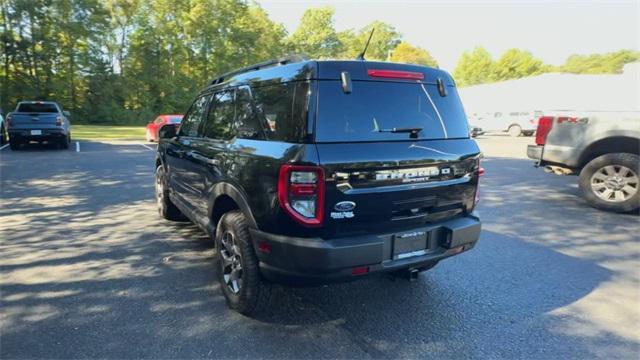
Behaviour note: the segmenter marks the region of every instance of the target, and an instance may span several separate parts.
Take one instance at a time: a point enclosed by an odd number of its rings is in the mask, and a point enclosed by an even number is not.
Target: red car
[[[166,124],[180,124],[183,117],[183,115],[159,115],[155,120],[148,123],[146,127],[146,140],[149,142],[158,142],[158,132],[161,127]]]

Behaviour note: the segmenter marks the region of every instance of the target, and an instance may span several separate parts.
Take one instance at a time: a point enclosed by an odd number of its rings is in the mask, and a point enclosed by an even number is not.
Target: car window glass
[[[55,104],[49,103],[21,103],[18,107],[17,112],[30,113],[57,113],[58,109]]]
[[[468,128],[467,119],[454,87],[449,89],[449,95],[445,97],[440,96],[436,85],[402,82],[378,81],[352,81],[352,93],[344,93],[340,81],[324,80],[318,84],[319,93],[318,112],[315,129],[316,141],[323,142],[385,141],[394,140],[406,140],[410,138],[409,132],[397,132],[393,129],[419,129],[414,138],[422,139],[468,138]]]
[[[241,86],[236,91],[236,116],[233,128],[239,138],[250,139],[263,139],[262,127],[258,118],[254,112],[252,106],[252,94],[250,88],[246,86]]]
[[[257,113],[258,118],[265,131],[267,139],[291,142],[302,142],[306,135],[307,118],[309,99],[309,82],[303,81],[297,81],[295,82],[283,83],[261,87],[252,88],[252,94]]]
[[[200,124],[206,111],[207,106],[210,95],[206,95],[198,98],[193,104],[184,118],[181,125],[179,134],[182,136],[196,137],[200,135],[199,132]]]
[[[213,139],[226,140],[233,138],[232,124],[235,118],[234,95],[235,91],[231,90],[232,91],[224,91],[215,94],[213,103],[210,109],[205,128],[205,137]]]

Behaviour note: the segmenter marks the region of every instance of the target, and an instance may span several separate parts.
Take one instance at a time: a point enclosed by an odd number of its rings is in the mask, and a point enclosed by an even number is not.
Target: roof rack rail
[[[248,72],[282,65],[304,61],[308,60],[308,58],[302,55],[291,55],[251,65],[229,72],[223,74],[215,78],[211,81],[209,85],[215,85],[223,82],[227,78],[236,75]]]

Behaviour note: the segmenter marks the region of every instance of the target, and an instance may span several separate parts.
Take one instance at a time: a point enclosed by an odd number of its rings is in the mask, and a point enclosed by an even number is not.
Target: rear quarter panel
[[[317,165],[319,161],[317,151],[314,145],[282,142],[242,139],[237,139],[229,144],[229,151],[234,158],[221,168],[223,172],[222,181],[230,184],[240,190],[246,200],[260,230],[273,233],[301,236],[314,234],[313,230],[303,228],[282,212],[278,201],[277,190],[280,166],[286,163],[293,162],[302,165]]]

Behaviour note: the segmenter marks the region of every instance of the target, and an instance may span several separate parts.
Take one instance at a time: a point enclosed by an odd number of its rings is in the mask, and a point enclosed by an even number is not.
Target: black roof
[[[447,86],[454,86],[453,78],[446,72],[439,69],[416,65],[386,62],[351,60],[309,60],[299,56],[276,59],[245,67],[219,76],[211,81],[207,89],[225,86],[234,86],[248,83],[265,82],[285,82],[299,80],[321,79],[326,80],[340,80],[342,71],[348,72],[352,80],[372,80],[367,71],[371,69],[384,70],[392,70],[418,72],[424,74],[422,82],[435,84],[440,78]],[[402,81],[404,80],[376,78],[377,81]],[[416,80],[405,80],[414,82]]]

